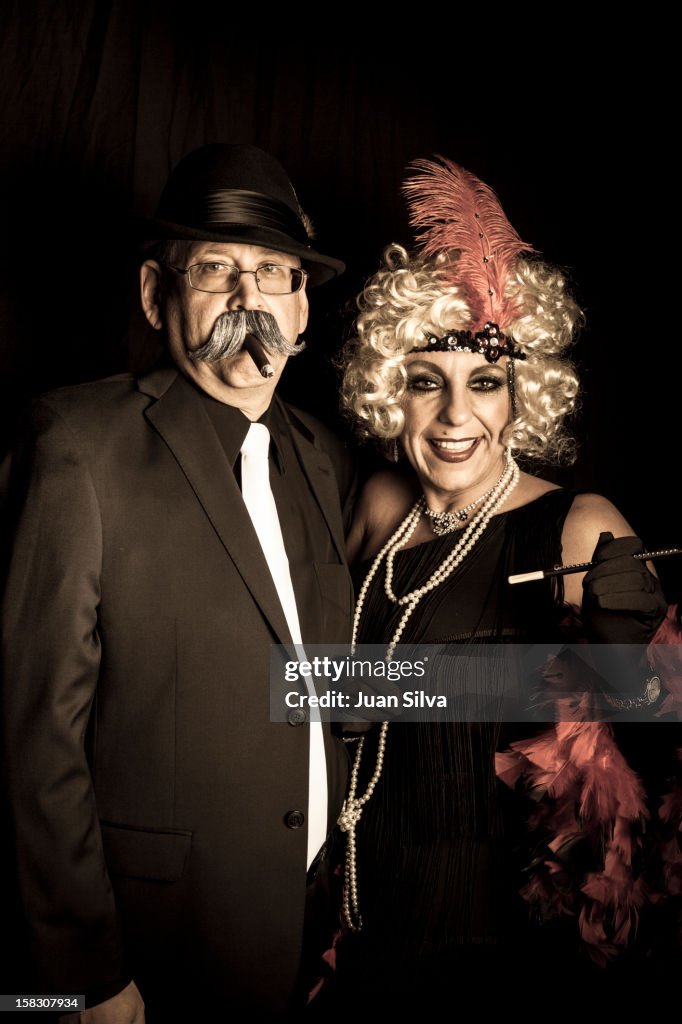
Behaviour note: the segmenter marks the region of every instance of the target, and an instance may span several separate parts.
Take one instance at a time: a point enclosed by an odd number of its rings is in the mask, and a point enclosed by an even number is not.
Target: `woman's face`
[[[488,363],[481,354],[450,352],[410,354],[406,360],[407,388],[403,403],[405,419],[401,442],[408,459],[418,475],[430,506],[443,506],[449,496],[461,507],[478,497],[492,486],[502,473],[504,464],[501,436],[510,418],[510,405],[505,357],[496,364]]]

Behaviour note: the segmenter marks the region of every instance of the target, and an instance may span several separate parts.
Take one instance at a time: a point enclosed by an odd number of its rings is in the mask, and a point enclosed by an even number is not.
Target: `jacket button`
[[[285,823],[288,828],[293,829],[298,829],[303,827],[305,822],[305,815],[303,811],[299,810],[295,810],[288,813],[285,818]]]
[[[305,710],[301,708],[297,708],[290,711],[288,715],[288,721],[290,725],[295,726],[301,725],[307,721],[307,715]]]

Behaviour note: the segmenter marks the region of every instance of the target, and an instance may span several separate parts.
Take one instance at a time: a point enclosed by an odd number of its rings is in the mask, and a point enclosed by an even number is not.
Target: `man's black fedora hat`
[[[274,157],[253,145],[211,144],[191,152],[173,169],[164,189],[154,217],[143,221],[143,231],[146,241],[176,239],[246,243],[269,248],[299,257],[312,285],[320,284],[342,273],[345,267],[343,262],[317,252],[312,245],[305,218],[292,185],[283,167]]]

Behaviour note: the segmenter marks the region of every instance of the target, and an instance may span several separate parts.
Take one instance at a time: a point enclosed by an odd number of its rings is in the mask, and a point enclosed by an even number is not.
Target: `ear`
[[[163,327],[161,312],[161,266],[156,260],[145,260],[140,269],[140,292],[142,309],[148,321],[154,329],[159,330]]]
[[[308,321],[309,306],[307,293],[305,287],[296,294],[299,302],[299,317],[298,334],[300,335],[305,331]]]

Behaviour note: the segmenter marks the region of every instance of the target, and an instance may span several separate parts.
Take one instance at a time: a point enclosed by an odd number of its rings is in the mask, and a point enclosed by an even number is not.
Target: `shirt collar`
[[[235,468],[240,451],[252,421],[237,408],[218,401],[201,389],[196,388],[232,468]],[[267,427],[271,437],[271,450],[274,454],[276,465],[280,472],[284,473],[284,465],[281,447],[277,435],[281,425],[281,420],[274,401],[257,421]]]

